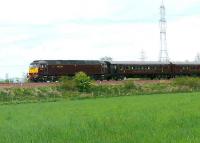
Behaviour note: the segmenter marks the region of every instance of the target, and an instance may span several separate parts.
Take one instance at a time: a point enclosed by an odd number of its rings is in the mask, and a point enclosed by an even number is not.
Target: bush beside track
[[[126,96],[132,96],[136,95],[155,94],[166,93],[189,92],[193,92],[200,91],[200,78],[189,77],[179,78],[173,79],[172,82],[149,82],[140,84],[133,81],[134,80],[129,80],[123,81],[117,84],[98,84],[90,79],[83,73],[79,73],[73,79],[67,78],[61,78],[60,84],[58,84],[55,86],[49,86],[29,88],[25,87],[0,88],[0,103],[3,104],[21,103],[34,102],[50,102],[57,101],[63,99],[77,99],[94,98],[103,97]]]

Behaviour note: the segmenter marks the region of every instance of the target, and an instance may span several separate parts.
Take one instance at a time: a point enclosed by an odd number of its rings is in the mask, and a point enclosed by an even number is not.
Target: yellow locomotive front
[[[28,73],[28,77],[29,81],[36,82],[42,82],[47,81],[47,63],[46,61],[38,60],[39,61],[34,61],[30,64]]]
[[[31,63],[29,67],[28,75],[28,79],[31,81],[37,81],[39,74],[38,76],[39,72],[39,65],[34,63]]]

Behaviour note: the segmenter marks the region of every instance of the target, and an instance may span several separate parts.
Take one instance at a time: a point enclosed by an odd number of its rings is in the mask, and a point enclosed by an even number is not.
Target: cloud
[[[125,0],[100,0],[102,1],[96,0],[72,0],[74,1],[68,0],[16,0],[18,1],[12,0],[0,0],[0,20],[1,24],[5,23],[6,24],[40,24],[59,23],[67,21],[88,20],[106,19],[113,20],[134,20],[143,21],[146,19],[151,20],[153,17],[155,20],[158,15],[159,17],[159,7],[161,0],[148,1],[144,0],[139,1]],[[182,0],[181,2],[177,0],[168,0],[165,2],[167,10],[171,14],[175,14],[179,13],[196,4],[198,4],[198,0]],[[154,21],[157,22],[157,20]]]
[[[183,11],[192,6],[194,6],[194,5],[199,3],[199,0],[180,0],[182,1],[176,0],[165,0],[167,1],[164,0],[164,4],[165,2],[166,4],[169,9],[173,9],[176,13],[177,10],[178,12]]]
[[[98,59],[104,56],[110,56],[117,60],[139,60],[138,54],[142,49],[146,49],[150,51],[154,48],[158,46],[156,43],[159,38],[158,32],[159,33],[158,29],[158,25],[136,24],[111,24],[93,25],[65,24],[60,26],[56,28],[59,32],[63,34],[63,38],[45,43],[41,46],[37,48],[48,53],[45,58],[49,58],[58,59],[58,58],[65,59]],[[46,56],[44,54],[43,58]],[[41,57],[42,59],[42,54]]]
[[[200,26],[199,28],[200,22],[200,14],[199,16],[187,17],[185,17],[174,22],[169,23],[168,25],[167,34],[168,46],[170,54],[172,60],[194,60],[195,56],[199,51],[200,53],[200,45],[199,40]]]
[[[0,36],[0,45],[14,44],[20,41],[24,41],[30,39],[30,36],[29,35],[25,35],[21,34],[22,35],[16,35],[4,36]]]
[[[106,0],[97,1],[89,0],[74,0],[72,1],[66,0],[20,0],[16,1],[12,0],[7,0],[5,1],[1,0],[0,3],[0,13],[5,13],[0,15],[0,21],[10,23],[14,22],[15,23],[44,24],[52,22],[57,22],[70,19],[83,18],[88,18],[103,17],[109,14],[109,8],[108,8]]]
[[[30,63],[32,59],[30,61],[29,54],[30,54],[28,49],[24,47],[13,46],[8,48],[6,47],[1,47],[0,52],[1,52],[0,61],[0,79],[5,78],[5,75],[8,74],[10,78],[11,77],[22,77],[23,73],[27,73],[29,64]]]

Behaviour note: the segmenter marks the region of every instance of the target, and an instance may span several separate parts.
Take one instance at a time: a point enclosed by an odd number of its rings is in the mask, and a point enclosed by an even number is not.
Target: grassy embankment
[[[134,80],[123,81],[116,84],[96,84],[96,82],[87,81],[85,82],[80,81],[84,84],[78,86],[74,80],[66,80],[61,82],[60,86],[55,86],[35,88],[0,88],[0,104],[15,103],[33,102],[44,101],[55,101],[63,99],[82,99],[89,98],[108,97],[121,96],[125,96],[144,95],[149,94],[172,93],[196,92],[200,91],[200,78],[177,78],[170,82],[152,83],[151,82],[140,84],[135,83]]]
[[[159,94],[144,96],[132,96],[79,100],[71,100],[57,102],[21,104],[1,105],[0,108],[0,143],[26,143],[30,142],[35,143],[110,143],[137,143],[141,142],[152,143],[160,143],[158,142],[167,143],[184,143],[193,142],[200,143],[200,111],[199,113],[200,105],[199,103],[200,99],[200,93],[194,93]]]

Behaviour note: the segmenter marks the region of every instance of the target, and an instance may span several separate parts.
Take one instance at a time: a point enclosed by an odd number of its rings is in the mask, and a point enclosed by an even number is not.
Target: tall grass
[[[200,88],[200,78],[198,77],[181,77],[177,78],[173,81],[174,85],[181,86],[183,86],[188,87],[192,89],[199,90]]]
[[[38,88],[0,88],[0,103],[4,103],[2,104],[9,103],[17,103],[30,102],[47,101],[51,101],[56,100],[62,97],[63,98],[65,98],[64,94],[63,96],[61,90],[60,91],[58,87],[40,87]]]

